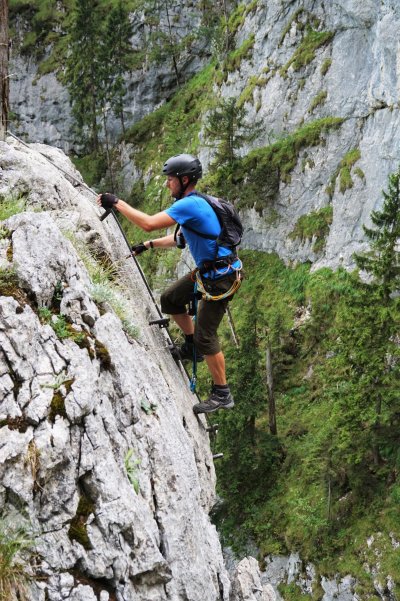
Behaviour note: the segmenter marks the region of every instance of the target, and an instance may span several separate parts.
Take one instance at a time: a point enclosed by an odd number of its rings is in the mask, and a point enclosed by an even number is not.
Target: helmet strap
[[[187,184],[184,184],[182,178],[185,176],[177,176],[179,180],[180,184],[180,189],[179,194],[177,197],[178,201],[179,200],[183,198],[186,191],[191,182],[189,178]]]

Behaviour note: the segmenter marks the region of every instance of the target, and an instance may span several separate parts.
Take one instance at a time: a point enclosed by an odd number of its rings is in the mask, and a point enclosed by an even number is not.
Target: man
[[[170,314],[185,335],[185,342],[180,349],[181,359],[192,359],[195,345],[198,361],[205,359],[213,381],[211,393],[206,401],[196,404],[193,409],[195,413],[212,412],[222,408],[231,409],[235,404],[226,380],[225,361],[219,343],[217,332],[228,302],[240,283],[240,273],[241,264],[231,248],[217,245],[215,239],[222,230],[217,215],[206,200],[196,193],[195,186],[202,175],[202,166],[197,158],[188,154],[180,154],[167,160],[163,168],[163,174],[167,176],[166,185],[175,201],[167,210],[151,215],[138,211],[122,200],[110,194],[101,194],[98,198],[98,203],[105,209],[114,208],[146,232],[179,225],[180,231],[188,245],[197,267],[199,282],[205,293],[219,300],[199,300],[195,323],[187,311],[187,306],[193,298],[194,286],[193,274],[189,273],[168,288],[161,296],[161,309],[163,313]],[[150,248],[166,248],[176,246],[176,236],[172,234],[163,237],[142,242],[133,247],[136,256]]]

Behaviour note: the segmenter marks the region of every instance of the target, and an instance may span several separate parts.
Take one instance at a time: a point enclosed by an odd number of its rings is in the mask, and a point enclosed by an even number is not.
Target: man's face
[[[171,194],[174,198],[176,198],[180,195],[181,191],[181,185],[178,177],[176,176],[168,175],[167,178],[166,185],[169,190],[170,190]],[[182,179],[183,186],[187,184],[189,179],[187,176],[183,176]]]

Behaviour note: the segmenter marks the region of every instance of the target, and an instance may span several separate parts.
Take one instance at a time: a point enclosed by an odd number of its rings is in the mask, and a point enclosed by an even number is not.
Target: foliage
[[[70,527],[68,533],[70,540],[75,540],[87,550],[93,549],[92,547],[87,530],[87,522],[89,517],[95,510],[95,505],[87,495],[84,492],[80,497],[76,513],[74,517],[71,521]]]
[[[325,76],[329,69],[332,63],[332,59],[330,58],[326,58],[328,59],[325,59],[321,66],[321,67],[320,71],[322,76]]]
[[[261,128],[261,122],[256,122],[250,123],[246,121],[246,112],[244,108],[237,105],[235,97],[228,98],[230,99],[220,101],[216,108],[211,111],[205,126],[205,134],[208,140],[218,142],[217,149],[214,156],[214,163],[220,166],[227,165],[232,167],[237,157],[238,150],[243,148],[244,145],[253,141],[259,136]]]
[[[334,32],[324,31],[316,31],[308,25],[306,29],[306,33],[302,41],[289,61],[281,68],[280,73],[282,77],[286,77],[290,66],[295,71],[299,71],[314,60],[317,49],[329,43],[334,36]]]
[[[64,82],[68,87],[73,114],[77,129],[83,134],[89,150],[95,151],[99,148],[98,135],[100,126],[98,121],[101,108],[104,107],[104,90],[106,86],[107,77],[105,64],[99,60],[103,47],[102,43],[103,37],[102,16],[99,10],[98,0],[77,0],[76,8],[72,16],[69,35],[70,39],[69,50],[66,63]]]
[[[320,252],[325,247],[325,241],[332,223],[333,215],[333,207],[331,205],[321,208],[320,210],[311,212],[310,214],[301,216],[297,222],[294,229],[289,236],[289,238],[294,239],[299,238],[301,241],[314,239],[314,243],[313,248],[314,252]]]
[[[28,586],[33,578],[32,574],[28,566],[28,560],[32,555],[34,543],[31,535],[27,528],[23,526],[19,526],[9,520],[0,520],[0,601],[29,601],[30,597]]]
[[[0,221],[4,221],[13,215],[21,212],[25,210],[26,204],[26,200],[24,196],[8,197],[0,197]]]
[[[235,161],[231,168],[221,167],[211,176],[204,178],[203,185],[214,192],[237,202],[239,207],[247,206],[262,210],[274,201],[279,191],[280,181],[290,182],[290,173],[296,165],[302,149],[323,143],[326,132],[336,129],[342,124],[343,119],[330,117],[310,122],[297,130],[283,137],[271,145],[253,150],[246,156]]]
[[[383,191],[384,202],[382,209],[371,213],[371,219],[375,229],[363,227],[365,234],[370,243],[371,249],[368,254],[354,256],[358,267],[371,275],[381,288],[386,303],[388,303],[390,294],[400,289],[400,253],[398,249],[398,241],[400,237],[400,170],[389,177],[389,188],[387,192]]]
[[[309,107],[308,112],[311,113],[319,106],[325,103],[327,97],[327,93],[324,89],[323,91],[319,92],[312,100]]]
[[[326,191],[331,199],[334,193],[337,179],[339,176],[339,189],[342,194],[348,189],[352,188],[353,182],[351,175],[351,171],[354,165],[361,157],[361,153],[358,148],[354,148],[345,155],[340,162],[338,167],[332,177],[329,184],[326,189]],[[363,173],[360,169],[357,173],[363,180]]]
[[[133,449],[129,449],[125,456],[124,461],[125,468],[128,478],[136,493],[139,494],[140,486],[139,482],[138,467],[140,464],[140,460],[133,457]]]

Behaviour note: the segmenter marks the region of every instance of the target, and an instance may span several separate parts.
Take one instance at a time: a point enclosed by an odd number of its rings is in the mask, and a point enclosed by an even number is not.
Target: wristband
[[[153,241],[151,239],[149,243],[151,249],[155,248],[154,247]]]

